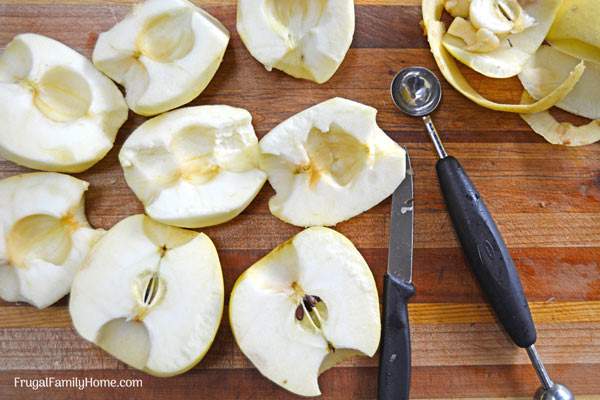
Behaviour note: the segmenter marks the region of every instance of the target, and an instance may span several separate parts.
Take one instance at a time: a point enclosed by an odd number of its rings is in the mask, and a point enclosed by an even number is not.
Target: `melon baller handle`
[[[516,345],[526,349],[532,364],[542,385],[534,395],[534,399],[547,400],[555,399],[566,400],[575,398],[565,386],[552,382],[534,346],[537,338],[536,330],[517,270],[513,260],[492,216],[479,193],[458,160],[447,154],[430,117],[426,115],[423,119],[439,159],[436,166],[441,189],[455,230],[463,248],[467,261],[501,324]]]

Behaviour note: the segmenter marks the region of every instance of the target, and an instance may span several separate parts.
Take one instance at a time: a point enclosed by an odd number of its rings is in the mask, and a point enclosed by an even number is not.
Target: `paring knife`
[[[411,356],[410,335],[407,302],[416,292],[412,282],[413,243],[413,221],[414,217],[413,200],[413,174],[409,156],[407,151],[406,156],[406,177],[393,194],[392,205],[387,273],[384,278],[384,310],[382,340],[382,348],[380,353],[378,395],[378,400],[400,400],[409,398],[411,370]]]

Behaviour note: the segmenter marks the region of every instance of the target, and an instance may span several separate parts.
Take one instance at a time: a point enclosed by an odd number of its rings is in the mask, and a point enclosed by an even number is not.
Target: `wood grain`
[[[411,325],[468,324],[474,323],[485,324],[492,324],[496,321],[491,310],[487,304],[477,303],[472,304],[426,303],[409,303],[410,321]],[[5,303],[0,308],[0,329],[33,328],[72,328],[67,306],[57,306],[41,310],[30,307]],[[554,324],[583,322],[600,323],[600,301],[574,302],[563,302],[549,301],[547,302],[531,302],[530,306],[535,321],[539,324]]]
[[[507,365],[528,364],[525,352],[512,346],[509,339],[495,326],[493,317],[486,305],[412,304],[410,308],[412,325],[413,365],[418,366]],[[23,307],[1,307],[0,312],[2,322],[0,333],[0,347],[4,351],[5,362],[2,369],[6,371],[26,369],[32,365],[45,370],[68,370],[127,369],[123,365],[91,344],[81,340],[70,326],[70,320],[66,308],[54,308],[37,313],[17,309]],[[600,302],[584,303],[533,303],[532,308],[539,332],[539,350],[548,365],[570,363],[600,364]],[[226,315],[216,341],[204,360],[195,369],[245,369],[253,367],[235,345]],[[358,357],[341,364],[348,367],[376,366],[378,360]]]
[[[268,72],[246,51],[235,30],[235,0],[195,0],[225,24],[232,34],[230,45],[217,75],[202,95],[191,104],[228,104],[249,109],[259,138],[284,119],[317,102],[339,95],[377,107],[379,124],[393,139],[409,148],[415,169],[416,223],[414,278],[418,291],[410,306],[414,355],[412,398],[527,398],[537,387],[536,377],[523,352],[513,347],[498,327],[465,261],[448,220],[434,171],[435,158],[420,121],[398,114],[388,95],[389,82],[397,70],[408,65],[423,65],[437,71],[419,25],[421,0],[356,0],[356,30],[353,45],[338,73],[325,85],[296,80],[276,71]],[[581,148],[561,148],[547,144],[530,130],[517,115],[496,112],[475,106],[443,81],[444,99],[434,118],[449,151],[461,159],[495,215],[517,265],[539,329],[538,347],[554,378],[568,384],[580,398],[600,399],[600,144]],[[217,340],[201,364],[184,375],[168,379],[156,379],[127,367],[78,337],[71,327],[66,298],[42,312],[21,304],[0,303],[0,400],[9,399],[174,399],[297,399],[260,376],[235,345],[225,316]],[[98,34],[120,20],[137,0],[0,0],[0,49],[20,32],[36,32],[52,36],[90,57]],[[206,229],[219,250],[227,294],[239,275],[276,245],[300,230],[270,216],[267,201],[274,191],[267,185],[245,212],[230,223]],[[122,143],[145,119],[131,114],[107,157],[90,170],[77,176],[91,183],[86,200],[89,219],[94,226],[107,229],[126,216],[144,211],[124,182],[116,156]],[[390,200],[386,200],[366,213],[336,227],[357,245],[375,274],[379,292],[386,267]],[[324,399],[375,399],[377,359],[355,358],[325,373],[320,380]],[[142,389],[35,390],[14,388],[14,377],[39,378],[45,377],[142,378]],[[475,88],[497,101],[518,101],[521,92],[517,79],[491,80],[464,68],[463,72]],[[9,162],[0,161],[0,178],[27,171]],[[581,121],[565,113],[553,111],[561,120]]]

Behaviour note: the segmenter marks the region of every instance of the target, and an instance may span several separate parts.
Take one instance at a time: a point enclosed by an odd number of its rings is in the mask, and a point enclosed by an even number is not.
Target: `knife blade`
[[[412,282],[413,244],[414,210],[413,204],[414,200],[413,187],[413,173],[409,156],[407,151],[406,156],[406,177],[395,191],[392,198],[389,247],[387,273],[403,281],[408,283]]]
[[[409,326],[407,302],[416,292],[412,282],[413,239],[414,209],[413,182],[413,173],[408,152],[406,152],[406,177],[393,194],[391,215],[388,260],[388,268],[384,278],[384,309],[381,353],[380,351],[378,394],[378,400],[399,400],[408,399],[410,391],[411,361],[410,330]]]

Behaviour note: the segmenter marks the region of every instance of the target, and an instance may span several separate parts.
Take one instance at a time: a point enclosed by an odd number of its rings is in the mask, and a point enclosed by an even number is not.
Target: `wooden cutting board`
[[[393,139],[409,148],[415,169],[416,213],[414,280],[418,291],[410,307],[413,345],[413,398],[531,397],[538,384],[524,352],[514,347],[496,324],[465,262],[446,213],[434,172],[435,158],[420,121],[398,114],[388,94],[391,77],[402,67],[419,64],[437,70],[419,26],[420,16],[419,0],[356,0],[356,30],[353,45],[338,73],[324,86],[297,80],[278,72],[268,72],[246,51],[235,30],[235,0],[195,1],[227,26],[233,35],[223,63],[208,89],[191,104],[228,104],[250,110],[259,138],[281,121],[311,105],[334,96],[347,97],[379,108],[378,123]],[[444,82],[444,101],[434,117],[448,150],[461,160],[486,199],[513,254],[539,329],[538,347],[553,378],[568,384],[579,397],[600,395],[600,145],[572,149],[550,146],[532,132],[517,115],[490,111],[472,104]],[[82,339],[72,330],[65,299],[42,312],[22,304],[0,303],[0,400],[17,399],[287,399],[296,398],[261,376],[239,351],[233,340],[226,314],[215,342],[205,359],[195,368],[182,376],[166,379],[153,378],[124,366]],[[134,0],[0,0],[0,47],[4,47],[17,32],[36,32],[51,36],[89,56],[99,33],[108,29],[126,14]],[[247,210],[230,223],[204,230],[214,240],[221,257],[227,294],[240,273],[278,244],[300,230],[271,217],[266,203],[274,191],[267,185]],[[89,219],[94,226],[108,229],[124,217],[144,210],[125,184],[117,158],[118,149],[132,130],[145,120],[132,114],[108,156],[89,171],[77,176],[92,183],[86,199]],[[386,266],[390,200],[385,201],[374,209],[336,227],[357,245],[375,273],[379,291]],[[327,372],[320,379],[324,399],[374,399],[376,395],[377,359],[357,358]],[[14,389],[14,378],[141,378],[143,389]],[[521,91],[516,80],[491,81],[465,71],[475,87],[498,100],[518,100]],[[0,178],[26,171],[8,162],[0,160]]]

